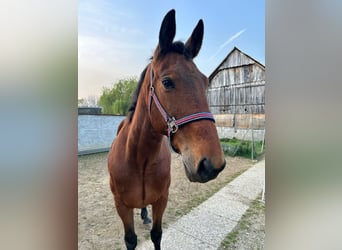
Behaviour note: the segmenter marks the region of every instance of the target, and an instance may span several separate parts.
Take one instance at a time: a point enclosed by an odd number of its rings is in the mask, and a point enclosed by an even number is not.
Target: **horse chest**
[[[136,208],[143,207],[149,204],[153,203],[159,199],[162,192],[167,190],[169,186],[170,182],[170,172],[168,166],[163,166],[166,170],[161,170],[162,166],[145,166],[147,167],[144,169],[127,169],[118,176],[114,177],[116,180],[116,194],[127,206]],[[157,167],[158,171],[155,171],[156,167]]]

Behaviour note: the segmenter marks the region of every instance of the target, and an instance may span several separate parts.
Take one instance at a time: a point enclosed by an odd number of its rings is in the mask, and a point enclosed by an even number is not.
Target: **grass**
[[[251,158],[252,154],[252,141],[248,141],[240,140],[239,140],[235,138],[231,139],[222,139],[220,140],[224,153],[229,156],[240,156],[248,158]],[[263,155],[265,147],[262,150],[262,141],[255,141],[254,144],[254,158],[256,159]]]
[[[260,200],[261,196],[260,194],[259,197],[253,201],[251,202],[250,206],[240,220],[238,224],[231,233],[229,233],[226,237],[221,243],[219,250],[226,249],[235,249],[234,246],[238,241],[239,237],[239,235],[243,233],[244,232],[248,231],[253,222],[252,217],[254,216],[258,216],[259,213],[265,213],[265,203]]]
[[[242,170],[234,174],[221,183],[219,183],[212,188],[214,189],[209,190],[202,195],[199,195],[188,201],[187,202],[185,208],[183,208],[180,212],[179,210],[175,211],[175,214],[178,216],[182,216],[190,212],[192,208],[196,207],[213,195],[223,187],[231,181],[237,177],[241,174],[247,170]]]

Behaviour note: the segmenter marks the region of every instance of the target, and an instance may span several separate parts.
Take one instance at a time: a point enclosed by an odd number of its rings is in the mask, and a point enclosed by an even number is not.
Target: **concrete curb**
[[[265,160],[259,162],[229,183],[215,194],[176,222],[163,232],[161,247],[163,250],[184,249],[196,249],[200,250],[217,249],[225,237],[232,231],[248,208],[251,201],[255,200],[262,191],[264,186],[265,176]],[[152,242],[149,240],[140,244],[136,249],[145,250],[154,249]]]

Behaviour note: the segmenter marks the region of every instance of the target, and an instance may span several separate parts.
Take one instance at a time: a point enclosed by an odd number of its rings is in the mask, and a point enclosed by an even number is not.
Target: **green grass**
[[[180,211],[175,211],[175,214],[178,216],[182,216],[190,212],[192,208],[196,207],[213,195],[223,187],[231,181],[237,177],[241,174],[247,170],[242,170],[238,172],[237,172],[225,180],[224,182],[218,183],[210,190],[209,190],[202,195],[197,196],[190,200],[186,203],[186,207],[184,208]]]
[[[222,139],[220,140],[222,148],[225,154],[229,156],[240,156],[248,158],[251,158],[252,154],[252,143],[251,141],[247,141],[239,140],[235,138],[231,139]],[[263,155],[262,148],[262,141],[255,141],[254,144],[254,159],[256,159]],[[265,148],[265,144],[263,150],[263,152]]]
[[[264,213],[265,211],[265,203],[260,200],[261,196],[259,195],[255,200],[251,202],[250,206],[246,211],[240,220],[238,224],[231,233],[228,234],[225,239],[221,242],[221,247],[220,245],[219,250],[226,249],[233,249],[234,244],[237,243],[239,234],[243,232],[241,231],[246,231],[252,224],[252,222],[250,218],[254,215],[256,215],[261,212]]]

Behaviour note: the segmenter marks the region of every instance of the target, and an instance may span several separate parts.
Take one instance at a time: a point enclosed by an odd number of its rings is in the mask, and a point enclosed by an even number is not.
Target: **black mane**
[[[157,58],[159,59],[167,54],[172,52],[184,55],[185,59],[192,59],[192,56],[190,52],[185,46],[183,42],[179,41],[172,43],[172,45],[168,47],[168,48],[158,52]],[[130,122],[131,122],[132,119],[136,108],[138,98],[141,88],[143,82],[146,74],[147,69],[149,65],[147,65],[141,74],[140,77],[137,87],[133,95],[131,103],[128,109],[128,113],[127,116]],[[153,59],[152,57],[151,60]]]
[[[130,122],[131,122],[134,112],[136,108],[137,102],[141,87],[145,77],[148,66],[146,66],[142,73],[141,72],[140,78],[134,93],[132,99],[131,103],[128,109],[128,113],[127,116]]]

